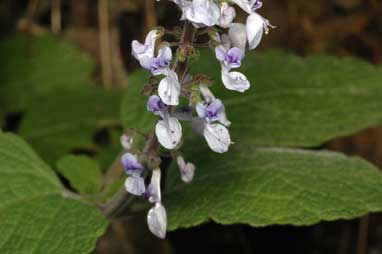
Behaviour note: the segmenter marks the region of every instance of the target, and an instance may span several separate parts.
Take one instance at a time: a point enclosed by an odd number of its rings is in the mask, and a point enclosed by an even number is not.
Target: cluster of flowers
[[[189,75],[180,78],[173,67],[177,64],[171,65],[173,54],[169,43],[163,41],[158,47],[157,42],[164,34],[164,29],[156,29],[149,32],[144,43],[133,41],[132,46],[132,53],[143,68],[151,71],[153,76],[162,76],[157,89],[158,95],[150,95],[147,104],[147,110],[161,118],[156,122],[155,133],[160,144],[167,149],[178,149],[182,135],[182,127],[175,109],[179,104],[179,96],[189,99],[189,107],[195,109],[197,117],[193,116],[191,110],[189,118],[204,137],[212,151],[219,153],[223,153],[227,151],[232,143],[228,129],[230,123],[226,117],[225,108],[221,100],[217,99],[206,85],[201,82],[198,87],[199,98],[196,102],[190,98],[182,85],[193,78]],[[170,0],[176,4],[182,12],[181,20],[192,23],[195,28],[207,28],[218,26],[224,31],[221,35],[214,30],[210,35],[210,45],[214,45],[216,57],[221,65],[221,80],[226,89],[243,92],[250,88],[250,84],[245,75],[232,69],[239,68],[245,55],[247,45],[250,50],[255,49],[261,41],[263,33],[268,33],[268,29],[273,26],[255,11],[262,6],[262,1],[256,0]],[[160,175],[160,169],[152,169],[151,183],[146,188],[144,180],[141,175],[144,169],[135,155],[127,153],[122,156],[122,163],[126,172],[129,176],[125,183],[126,190],[131,194],[143,196],[156,205],[149,212],[147,218],[149,228],[153,234],[161,238],[165,238],[167,223],[166,212],[161,202]],[[177,160],[183,181],[188,182],[193,178],[195,167],[192,163],[186,163],[183,157],[178,156]],[[233,3],[248,13],[246,24],[235,23],[236,12]],[[122,144],[128,150],[131,144],[127,137],[123,135]]]

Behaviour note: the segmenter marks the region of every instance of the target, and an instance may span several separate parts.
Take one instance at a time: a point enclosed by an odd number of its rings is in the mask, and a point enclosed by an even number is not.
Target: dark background
[[[53,32],[62,39],[71,41],[95,59],[98,68],[94,71],[94,79],[103,83],[108,83],[115,87],[128,86],[127,76],[138,67],[130,55],[130,44],[132,39],[142,39],[150,28],[160,25],[170,28],[178,24],[179,13],[173,4],[163,0],[157,3],[153,0],[23,0],[0,0],[0,39],[12,33],[21,33],[29,35]],[[309,227],[275,226],[263,228],[252,228],[245,225],[222,226],[211,222],[191,229],[170,232],[166,241],[159,241],[146,231],[144,214],[137,214],[124,219],[113,221],[106,234],[98,241],[96,253],[261,253],[290,253],[321,254],[326,253],[347,254],[382,253],[382,215],[372,214],[350,221],[325,222]],[[272,48],[279,48],[304,56],[321,53],[325,53],[342,57],[351,56],[358,57],[375,64],[380,64],[382,60],[382,0],[263,0],[264,6],[259,12],[278,27],[265,37],[258,50],[262,51]],[[352,136],[333,140],[317,149],[325,148],[363,157],[380,167],[382,163],[382,128],[374,127]],[[12,126],[16,120],[10,117],[7,126]],[[239,19],[244,19],[243,14],[239,12]]]

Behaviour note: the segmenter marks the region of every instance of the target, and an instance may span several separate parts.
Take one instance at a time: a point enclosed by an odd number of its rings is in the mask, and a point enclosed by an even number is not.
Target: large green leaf
[[[382,176],[376,168],[367,162],[358,158],[350,158],[334,152],[312,152],[303,150],[282,148],[256,148],[252,146],[243,146],[235,145],[231,151],[224,155],[215,154],[209,151],[203,146],[193,146],[186,150],[186,158],[194,162],[197,168],[195,178],[191,184],[182,183],[179,178],[178,168],[174,167],[170,168],[165,198],[171,230],[181,227],[188,227],[197,225],[211,219],[222,224],[245,223],[255,226],[264,226],[276,224],[310,225],[322,220],[350,219],[371,212],[382,210]]]
[[[238,70],[245,73],[252,84],[252,88],[244,93],[226,90],[221,83],[220,68],[214,56],[206,51],[201,54],[201,60],[193,66],[192,73],[203,73],[212,76],[217,82],[212,88],[213,92],[225,103],[228,117],[232,122],[231,133],[232,139],[237,143],[245,143],[266,146],[310,147],[317,146],[332,138],[353,133],[369,126],[382,124],[382,80],[381,69],[357,59],[340,59],[328,56],[318,56],[303,58],[280,52],[275,52],[248,54],[244,61],[243,67]],[[139,97],[139,92],[147,80],[147,76],[140,72],[130,75],[131,85],[127,92],[122,110],[123,123],[128,127],[151,128],[153,118],[150,113],[145,112],[145,98]]]
[[[105,231],[106,222],[97,209],[78,200],[71,199],[63,196],[61,187],[53,172],[31,149],[24,141],[11,134],[0,134],[0,183],[1,187],[0,196],[0,253],[56,253],[62,254],[83,253],[89,253],[94,247],[96,239]]]
[[[113,125],[119,124],[119,112],[121,101],[121,95],[117,92],[108,92],[96,87],[79,87],[75,89],[61,89],[44,97],[40,100],[33,101],[30,106],[21,123],[20,131],[20,135],[26,139],[42,156],[46,160],[52,164],[63,155],[75,148],[80,149],[97,149],[92,136],[101,128]]]
[[[12,111],[21,110],[26,108],[30,102],[36,100],[38,96],[53,92],[62,87],[68,88],[78,87],[89,80],[93,65],[91,61],[78,50],[71,45],[67,43],[47,35],[34,37],[14,36],[0,41],[0,54],[4,63],[0,70],[0,107]]]
[[[86,156],[66,155],[59,160],[57,164],[57,171],[63,175],[64,177],[68,179],[72,186],[82,194],[95,194],[100,191],[102,177],[102,173],[100,168],[97,162],[93,160]]]

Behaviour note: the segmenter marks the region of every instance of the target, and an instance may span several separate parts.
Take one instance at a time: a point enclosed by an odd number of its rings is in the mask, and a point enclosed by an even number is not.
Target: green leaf
[[[43,157],[49,163],[54,164],[61,156],[70,152],[74,149],[90,149],[95,150],[99,149],[92,138],[98,129],[119,124],[119,112],[121,101],[121,97],[119,92],[107,92],[96,87],[86,87],[82,86],[75,89],[66,90],[62,89],[43,98],[32,103],[21,123],[20,131],[20,135],[28,141]]]
[[[55,91],[60,88],[75,88],[89,81],[91,73],[93,69],[93,64],[89,58],[85,56],[77,49],[68,43],[50,36],[46,35],[37,37],[15,36],[0,40],[0,55],[5,63],[0,70],[0,107],[9,111],[16,111],[25,109],[28,105],[38,97]]]
[[[348,219],[360,216],[368,212],[382,211],[382,176],[376,168],[367,162],[358,158],[350,158],[334,152],[313,152],[295,149],[277,148],[254,148],[254,146],[244,146],[234,145],[233,149],[225,155],[218,155],[204,149],[195,149],[195,146],[190,147],[185,157],[196,165],[196,176],[191,184],[181,183],[177,167],[171,168],[166,184],[167,188],[164,200],[166,205],[171,230],[198,225],[211,219],[221,224],[245,223],[255,226],[264,226],[277,224],[310,225],[323,220],[328,221],[340,219]]]
[[[132,128],[137,128],[142,130],[147,131],[151,130],[156,119],[154,115],[146,110],[147,98],[139,94],[143,87],[147,82],[149,77],[147,71],[140,70],[136,72],[129,76],[129,86],[125,95],[122,102],[121,115],[122,122],[125,127]]]
[[[102,176],[101,170],[97,162],[93,160],[86,156],[67,155],[63,157],[58,161],[57,166],[57,171],[63,175],[64,177],[68,179],[72,186],[82,194],[94,194],[100,191]]]
[[[357,59],[343,59],[327,56],[318,56],[303,58],[280,52],[275,52],[248,54],[244,61],[243,67],[237,70],[244,72],[252,84],[251,89],[243,93],[228,90],[224,88],[221,81],[219,65],[213,54],[205,51],[201,55],[200,61],[193,66],[192,74],[203,73],[211,76],[216,80],[216,84],[211,88],[217,97],[221,98],[225,104],[228,117],[232,122],[231,133],[232,139],[237,143],[257,144],[262,146],[315,147],[335,137],[351,134],[369,126],[382,124],[382,80],[381,69]],[[127,127],[152,128],[153,115],[145,111],[146,98],[139,96],[139,92],[147,80],[147,75],[141,72],[130,75],[131,85],[127,92],[122,110],[122,116],[123,122]]]
[[[62,188],[53,172],[32,150],[26,143],[16,136],[9,134],[0,134],[0,183],[1,187],[0,198],[0,253],[57,253],[61,254],[82,253],[88,253],[94,248],[96,240],[105,230],[106,222],[97,209],[78,200],[71,199],[62,195]]]

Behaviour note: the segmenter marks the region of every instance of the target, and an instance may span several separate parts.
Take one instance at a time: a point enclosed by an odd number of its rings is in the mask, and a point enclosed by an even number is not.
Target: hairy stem
[[[102,207],[102,211],[106,218],[110,219],[118,217],[129,212],[129,207],[134,197],[127,193],[124,186],[106,205]],[[189,43],[193,43],[195,36],[195,29],[192,24],[186,21],[183,28],[180,44],[188,42]],[[151,154],[158,153],[159,144],[154,131],[152,131],[146,144],[143,152],[146,154]],[[187,60],[183,62],[176,61],[174,66],[174,70],[177,74],[179,78],[180,82],[182,82],[186,75],[188,70],[188,66],[189,62]]]

